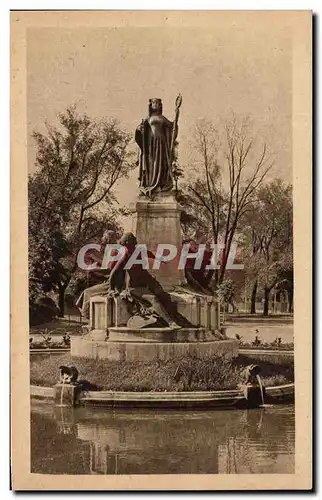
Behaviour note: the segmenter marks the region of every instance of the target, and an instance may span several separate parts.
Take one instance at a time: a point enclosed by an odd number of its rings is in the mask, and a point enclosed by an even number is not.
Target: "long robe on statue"
[[[141,150],[140,159],[140,173],[139,177],[140,185],[140,189],[143,194],[150,196],[156,192],[165,191],[169,191],[173,188],[172,159],[171,145],[177,136],[177,126],[173,132],[174,123],[170,121],[160,113],[159,109],[156,109],[136,128],[135,139]]]

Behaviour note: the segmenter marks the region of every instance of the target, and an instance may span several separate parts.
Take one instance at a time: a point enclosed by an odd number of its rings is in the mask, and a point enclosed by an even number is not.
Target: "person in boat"
[[[134,264],[128,269],[124,269],[126,264],[135,250],[137,243],[136,237],[130,231],[122,237],[119,243],[125,247],[125,252],[122,258],[113,264],[109,279],[110,289],[114,290],[118,287],[120,273],[124,272],[124,289],[121,295],[125,298],[132,300],[153,311],[171,328],[192,327],[191,323],[178,312],[176,305],[172,300],[170,295],[165,291],[160,283],[140,264]],[[154,259],[155,257],[153,253],[149,251],[147,252],[148,259]],[[150,299],[152,294],[153,300]]]

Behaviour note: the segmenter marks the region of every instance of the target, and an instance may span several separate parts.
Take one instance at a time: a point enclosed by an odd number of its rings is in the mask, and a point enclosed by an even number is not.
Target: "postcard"
[[[306,11],[11,11],[11,383],[12,489],[17,490],[198,490],[310,490],[312,486],[312,83],[312,12]]]

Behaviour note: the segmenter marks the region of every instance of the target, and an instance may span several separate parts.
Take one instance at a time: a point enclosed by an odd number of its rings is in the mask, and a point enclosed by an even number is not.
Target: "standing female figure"
[[[154,193],[159,192],[170,191],[173,187],[173,175],[172,170],[173,150],[174,142],[178,133],[177,121],[179,108],[181,104],[177,105],[176,118],[174,122],[169,121],[162,113],[162,99],[154,98],[149,100],[149,116],[142,120],[141,124],[137,127],[135,134],[135,140],[141,150],[140,157],[140,168],[139,179],[141,192],[147,196],[151,197]]]

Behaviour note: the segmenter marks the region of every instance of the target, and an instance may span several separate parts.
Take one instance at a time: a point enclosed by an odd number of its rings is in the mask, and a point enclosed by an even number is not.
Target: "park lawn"
[[[262,379],[265,386],[286,384],[294,381],[294,366],[293,359],[283,356],[251,356],[241,355],[235,360],[231,361],[218,357],[202,360],[188,356],[167,361],[149,361],[145,362],[113,361],[83,358],[72,358],[70,353],[52,356],[30,360],[30,381],[31,385],[52,386],[56,384],[59,378],[59,365],[75,366],[79,372],[79,379],[86,380],[96,385],[102,390],[125,391],[206,391],[235,389],[242,380],[242,372],[248,364],[259,364],[262,370]]]
[[[30,327],[29,332],[31,336],[34,335],[48,334],[53,335],[62,335],[66,333],[77,335],[81,335],[83,323],[79,321],[73,320],[69,320],[66,318],[56,318],[48,322],[33,326]]]

